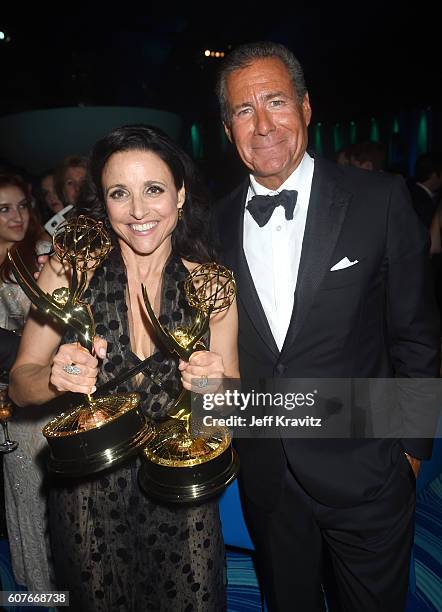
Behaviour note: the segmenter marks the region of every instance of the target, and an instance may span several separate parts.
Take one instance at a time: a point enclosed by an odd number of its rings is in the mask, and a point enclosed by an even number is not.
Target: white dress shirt
[[[285,210],[283,206],[276,207],[269,222],[261,228],[245,208],[243,243],[245,255],[253,281],[277,346],[281,350],[288,330],[293,308],[295,292],[311,189],[314,166],[314,161],[306,152],[299,165],[277,191],[272,191],[259,184],[251,174],[247,198],[247,204],[254,195],[274,195],[285,189],[298,191],[298,195],[293,219],[288,221],[285,217]]]

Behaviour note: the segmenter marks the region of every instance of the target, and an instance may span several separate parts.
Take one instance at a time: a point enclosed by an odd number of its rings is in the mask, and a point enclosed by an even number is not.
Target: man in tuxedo
[[[217,89],[225,131],[251,175],[241,185],[215,206],[212,222],[218,237],[221,262],[232,269],[237,280],[239,319],[239,348],[241,379],[259,381],[260,391],[283,378],[347,378],[436,377],[439,366],[437,319],[427,262],[428,247],[425,234],[412,208],[407,190],[401,177],[340,166],[306,153],[311,108],[301,66],[288,49],[275,43],[254,43],[240,46],[228,55],[220,72]],[[324,590],[330,609],[353,612],[403,611],[407,591],[415,502],[415,480],[421,460],[431,457],[431,439],[291,439],[280,437],[236,440],[241,462],[239,482],[244,511],[257,554],[259,576],[270,611],[324,611]],[[404,419],[419,420],[417,414],[404,414]]]

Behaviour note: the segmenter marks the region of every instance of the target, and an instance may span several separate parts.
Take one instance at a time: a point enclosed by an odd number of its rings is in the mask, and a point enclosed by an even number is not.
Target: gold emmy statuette
[[[69,476],[80,476],[98,472],[125,459],[146,443],[153,434],[153,429],[139,409],[139,396],[135,393],[125,393],[95,399],[91,396],[81,405],[52,419],[42,430],[50,448],[49,469],[53,472]],[[95,328],[91,307],[81,299],[87,284],[88,277],[106,257],[111,249],[111,241],[101,222],[81,215],[58,227],[53,237],[54,251],[61,262],[69,264],[71,271],[70,286],[56,289],[50,294],[42,291],[26,268],[18,253],[8,253],[18,283],[37,309],[74,330],[81,345],[92,353]]]
[[[206,427],[191,421],[191,393],[183,388],[181,393],[169,414],[169,418],[156,426],[155,434],[143,449],[139,478],[140,485],[146,494],[162,502],[182,503],[199,502],[218,495],[235,479],[239,468],[239,460],[231,444],[231,436],[229,430],[223,427]],[[197,310],[197,316],[190,327],[179,327],[170,332],[161,324],[153,311],[144,286],[142,288],[144,300],[152,325],[163,344],[169,351],[187,362],[194,351],[205,349],[202,339],[208,329],[211,314],[227,309],[235,298],[236,288],[232,273],[227,269],[213,262],[196,267],[185,280],[184,289],[188,303]],[[208,383],[207,379],[202,378],[198,385],[204,388]]]

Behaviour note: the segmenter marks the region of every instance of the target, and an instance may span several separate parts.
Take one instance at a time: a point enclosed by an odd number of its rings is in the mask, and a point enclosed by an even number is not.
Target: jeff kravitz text
[[[250,418],[233,415],[226,417],[214,417],[211,415],[205,415],[203,418],[203,425],[208,426],[245,427],[321,427],[321,423],[322,419],[309,416],[298,418],[288,417],[277,415],[269,415],[259,418],[252,414]]]

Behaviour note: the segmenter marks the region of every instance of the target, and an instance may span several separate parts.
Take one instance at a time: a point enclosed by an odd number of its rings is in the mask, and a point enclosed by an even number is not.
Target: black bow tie
[[[298,193],[296,190],[284,190],[279,193],[274,195],[254,195],[246,206],[248,210],[258,225],[262,227],[267,224],[277,206],[283,206],[285,210],[285,218],[292,221]]]

